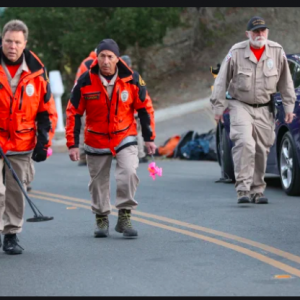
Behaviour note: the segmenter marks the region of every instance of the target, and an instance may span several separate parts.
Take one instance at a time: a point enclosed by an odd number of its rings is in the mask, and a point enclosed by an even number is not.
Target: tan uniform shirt
[[[228,54],[223,61],[219,72],[214,84],[211,100],[213,110],[215,115],[221,115],[225,109],[226,103],[226,98],[225,94],[227,89],[231,97],[243,102],[254,104],[262,104],[270,101],[270,95],[279,91],[281,93],[284,109],[287,114],[293,112],[296,98],[294,87],[285,53],[281,45],[273,41],[267,40],[263,54],[258,62],[255,56],[251,50],[249,40],[236,44],[232,47]]]
[[[107,81],[101,74],[99,70],[99,76],[101,81],[103,85],[106,89],[110,100],[111,100],[112,94],[116,79],[117,79],[118,75],[118,68],[115,74],[111,80],[109,81],[111,82],[107,82]]]

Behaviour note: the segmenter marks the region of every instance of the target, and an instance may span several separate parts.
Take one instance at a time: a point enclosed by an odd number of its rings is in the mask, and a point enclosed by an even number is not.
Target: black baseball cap
[[[264,19],[258,16],[255,16],[251,18],[248,23],[247,27],[247,31],[253,31],[260,28],[268,28]]]

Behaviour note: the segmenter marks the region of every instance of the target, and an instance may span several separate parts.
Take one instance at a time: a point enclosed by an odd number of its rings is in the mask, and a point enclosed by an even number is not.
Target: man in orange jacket
[[[81,118],[81,129],[79,139],[79,143],[80,159],[78,163],[78,166],[86,166],[87,164],[86,159],[86,155],[84,149],[84,138],[85,118],[85,112],[84,114]],[[91,65],[95,58],[97,58],[96,49],[95,50],[90,52],[89,56],[82,61],[77,71],[75,78],[75,83],[81,75],[89,69]]]
[[[56,127],[57,115],[54,100],[51,93],[48,78],[43,64],[33,52],[25,48],[28,36],[28,29],[25,23],[19,20],[13,20],[4,25],[2,32],[2,45],[0,49],[0,145],[10,162],[18,177],[24,185],[24,189],[32,181],[34,174],[30,158],[37,162],[46,160],[47,150],[51,145],[51,141]],[[22,231],[25,202],[24,195],[13,177],[11,172],[5,165],[4,160],[0,158],[0,230],[4,235],[3,250],[8,254],[21,254],[23,248],[19,245],[16,234]],[[5,167],[5,181],[2,176]]]
[[[31,160],[31,168],[32,168],[31,172],[34,173],[35,171],[33,162]],[[29,185],[27,185],[27,192],[31,191],[32,189],[33,188]],[[0,35],[0,48],[2,45],[2,38]]]
[[[138,112],[142,128],[143,137],[149,154],[154,154],[156,147],[154,142],[155,136],[154,109],[144,81],[141,76],[126,65],[119,56],[119,47],[113,39],[103,39],[97,47],[97,57],[92,64],[89,70],[80,76],[73,88],[67,108],[66,136],[70,159],[74,161],[79,161],[79,136],[81,125],[80,118],[86,111],[85,142],[84,147],[87,154],[87,163],[90,175],[89,190],[92,197],[92,210],[96,215],[96,228],[94,232],[95,237],[107,237],[109,233],[109,225],[108,216],[111,212],[110,195],[110,173],[112,157],[116,156],[116,165],[115,176],[117,184],[116,201],[116,207],[119,211],[117,224],[115,230],[126,236],[134,237],[138,235],[137,231],[132,226],[130,218],[132,209],[135,209],[138,203],[134,198],[139,180],[136,171],[138,164],[137,134],[136,121],[134,117],[134,110]]]

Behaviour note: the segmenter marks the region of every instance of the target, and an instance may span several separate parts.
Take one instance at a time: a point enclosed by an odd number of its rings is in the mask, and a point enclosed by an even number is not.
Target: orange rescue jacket
[[[11,90],[7,77],[3,68],[0,63],[0,144],[6,154],[19,154],[33,150],[38,142],[47,149],[51,144],[51,140],[55,131],[57,120],[57,114],[53,97],[51,93],[49,82],[44,66],[37,56],[29,50],[25,48],[24,53],[29,72],[23,71],[14,95]],[[0,62],[2,58],[2,51],[0,51]]]
[[[118,74],[110,100],[106,90],[101,81],[99,75],[99,68],[97,59],[94,60],[90,69],[79,77],[72,90],[70,99],[67,108],[66,136],[68,148],[78,147],[81,122],[80,118],[86,111],[85,142],[86,145],[95,149],[109,149],[113,155],[129,144],[125,145],[120,149],[115,149],[127,136],[137,136],[136,122],[134,115],[134,110],[136,110],[140,119],[142,130],[142,134],[145,141],[154,141],[155,135],[154,109],[144,81],[138,73],[130,69],[120,58],[117,64],[118,70]]]

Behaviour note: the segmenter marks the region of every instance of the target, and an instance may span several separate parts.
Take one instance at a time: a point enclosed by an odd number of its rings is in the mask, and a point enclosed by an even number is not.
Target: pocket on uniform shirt
[[[276,92],[276,88],[278,75],[278,72],[276,68],[269,70],[265,67],[264,68],[263,72],[264,74],[265,87],[268,91],[272,91]]]
[[[250,91],[252,83],[252,72],[249,70],[239,70],[238,73],[238,90],[243,91]]]

